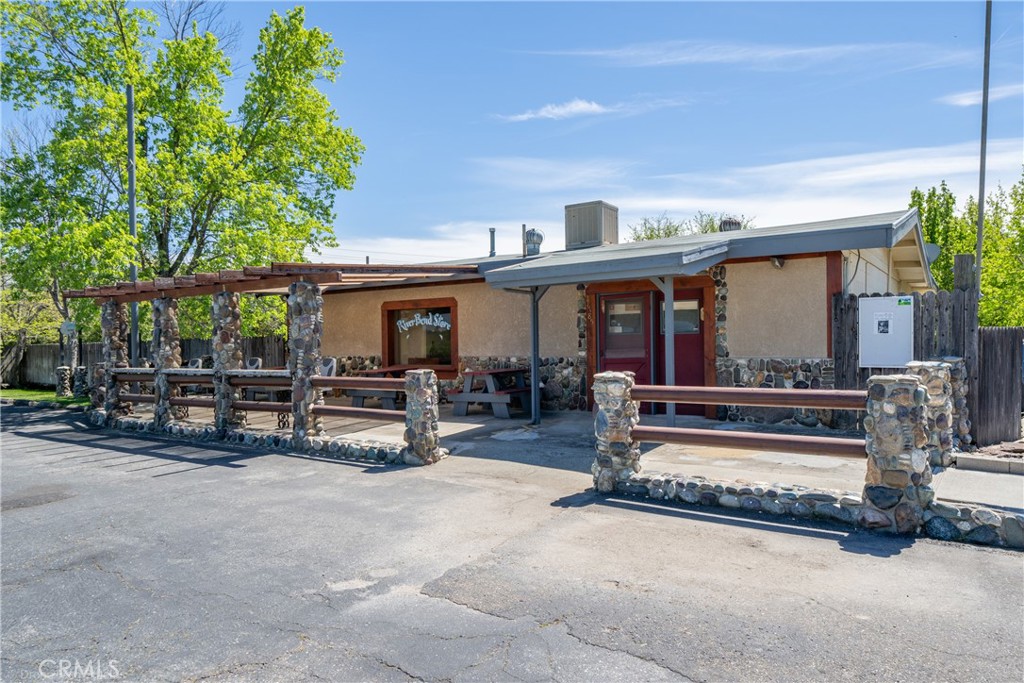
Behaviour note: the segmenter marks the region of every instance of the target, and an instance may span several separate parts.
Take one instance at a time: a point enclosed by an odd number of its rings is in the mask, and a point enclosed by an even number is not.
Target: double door
[[[689,386],[704,386],[703,346],[704,322],[701,308],[702,292],[698,289],[675,290],[671,323],[675,332],[674,377],[666,383],[665,374],[665,325],[669,319],[665,314],[665,302],[660,293],[654,291],[599,295],[598,304],[599,311],[597,349],[598,371],[629,371],[635,373],[637,384],[669,384]],[[676,407],[679,414],[703,414],[703,406],[681,404]],[[649,412],[652,406],[644,406]]]

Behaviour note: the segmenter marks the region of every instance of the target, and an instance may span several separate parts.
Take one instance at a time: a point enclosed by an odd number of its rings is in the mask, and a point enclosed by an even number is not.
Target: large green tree
[[[1024,172],[1021,177],[1007,192],[1000,186],[986,198],[982,254],[981,285],[982,297],[979,304],[979,318],[982,325],[1001,326],[1024,326],[1024,194]],[[978,205],[974,197],[969,197],[961,206],[944,181],[926,191],[915,188],[911,193],[910,206],[918,208],[922,221],[922,229],[925,240],[941,246],[940,256],[931,264],[932,275],[940,288],[950,290],[953,286],[953,255],[964,253],[974,254],[976,250]]]
[[[227,109],[223,83],[233,75],[231,62],[218,35],[217,8],[202,2],[165,3],[161,15],[122,0],[57,0],[46,3],[14,0],[0,3],[0,35],[4,43],[0,96],[15,109],[53,117],[40,144],[27,146],[9,137],[3,149],[3,267],[19,287],[55,291],[126,278],[127,262],[136,261],[142,279],[280,261],[303,261],[305,251],[332,245],[335,193],[352,187],[363,146],[351,130],[343,127],[318,83],[336,80],[344,58],[328,33],[306,26],[301,6],[281,16],[273,12],[261,33],[238,109]],[[127,134],[125,85],[134,85],[138,200],[138,241],[127,237]]]

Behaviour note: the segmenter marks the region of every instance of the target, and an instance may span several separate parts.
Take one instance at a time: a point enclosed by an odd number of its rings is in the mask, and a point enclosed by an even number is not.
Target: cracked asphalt
[[[589,492],[590,437],[550,424],[532,441],[500,440],[485,430],[458,434],[453,457],[427,468],[385,468],[91,430],[77,414],[6,407],[2,417],[2,680],[7,681],[61,680],[49,662],[115,663],[119,680],[158,681],[678,681],[1020,681],[1024,676],[1024,554],[1009,551],[852,532],[825,524],[782,524],[761,516],[668,506]]]

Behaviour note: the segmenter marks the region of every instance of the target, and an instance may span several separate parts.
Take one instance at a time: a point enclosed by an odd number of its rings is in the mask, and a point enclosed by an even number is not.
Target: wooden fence
[[[59,344],[36,344],[26,346],[19,371],[10,373],[13,382],[30,385],[55,386],[55,370],[59,363]],[[274,336],[243,338],[243,354],[245,358],[261,357],[265,368],[280,367],[285,366],[285,339]],[[183,364],[192,359],[212,356],[212,341],[208,339],[181,339]],[[79,365],[87,367],[103,361],[102,342],[91,342],[81,344]],[[150,341],[140,340],[140,358],[150,358]]]
[[[1024,356],[1024,327],[984,327],[980,329],[979,341],[980,361],[979,410],[971,418],[976,439],[982,445],[1015,440],[1021,438],[1021,422]]]

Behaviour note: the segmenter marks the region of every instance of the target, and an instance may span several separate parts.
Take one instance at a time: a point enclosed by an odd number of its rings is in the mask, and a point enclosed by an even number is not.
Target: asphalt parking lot
[[[5,407],[2,418],[2,678],[6,681],[58,680],[84,676],[87,665],[106,680],[405,681],[887,680],[1020,681],[1024,676],[1024,555],[1013,551],[882,536],[820,524],[786,525],[766,518],[698,508],[664,507],[625,497],[600,497],[587,490],[592,452],[585,434],[543,425],[533,441],[467,431],[458,435],[453,457],[427,468],[388,468],[91,430],[81,414]]]

